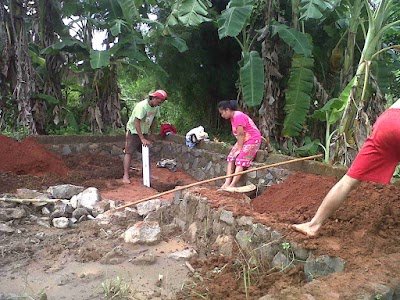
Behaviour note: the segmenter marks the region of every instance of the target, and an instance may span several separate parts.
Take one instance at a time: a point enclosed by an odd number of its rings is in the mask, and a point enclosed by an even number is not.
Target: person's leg
[[[129,174],[129,170],[131,165],[132,157],[132,156],[134,152],[137,148],[138,146],[138,142],[140,145],[140,140],[138,136],[136,134],[132,134],[128,131],[126,134],[126,138],[124,151],[125,153],[123,161],[123,168],[124,172],[123,179],[122,178],[123,183],[129,184],[130,183]]]
[[[131,163],[132,158],[132,154],[125,153],[123,161],[124,174],[123,177],[123,183],[127,183],[128,184],[130,183],[129,174],[129,170]]]
[[[228,163],[226,175],[231,175],[233,173],[234,167],[234,161],[229,161]],[[225,179],[225,183],[221,186],[221,189],[227,188],[231,183],[232,179],[232,177],[229,177]]]
[[[236,186],[240,179],[241,175],[236,175],[238,176],[234,176],[230,184],[229,183],[229,187],[236,187]],[[243,166],[236,166],[235,169],[235,174],[243,171]]]
[[[240,152],[237,156],[235,160],[235,174],[243,171],[245,169],[243,168],[248,168],[251,164],[255,157],[259,148],[260,148],[261,141],[257,142],[249,142],[244,144]],[[230,187],[236,187],[241,177],[241,175],[236,175],[238,176],[234,176],[229,186]]]
[[[323,201],[317,211],[315,215],[310,222],[299,224],[291,225],[294,229],[305,234],[309,236],[315,236],[318,232],[322,225],[343,203],[346,199],[351,190],[358,186],[360,182],[359,180],[352,178],[345,174],[340,181],[335,184],[325,197]]]
[[[235,153],[238,146],[237,142],[232,148],[230,152],[227,157],[228,164],[227,167],[226,175],[230,175],[233,174],[235,167],[236,156],[233,154]],[[226,188],[231,184],[232,178],[233,177],[229,177],[225,179],[225,183],[221,186],[221,189],[225,189]]]

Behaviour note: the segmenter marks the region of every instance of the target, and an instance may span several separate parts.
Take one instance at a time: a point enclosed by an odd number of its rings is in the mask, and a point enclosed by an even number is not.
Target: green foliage
[[[109,65],[110,61],[110,56],[111,58],[110,52],[106,50],[104,51],[91,50],[90,53],[90,64],[93,70],[94,69],[100,69]]]
[[[297,157],[298,156],[303,157],[315,155],[318,153],[318,148],[320,143],[318,139],[312,140],[311,139],[309,136],[305,137],[304,145],[300,147],[294,148],[293,150]]]
[[[21,126],[16,129],[14,129],[9,126],[4,129],[5,130],[0,130],[0,133],[7,136],[12,138],[18,141],[20,141],[27,137],[29,134],[27,128]]]
[[[374,296],[374,299],[377,300],[382,300],[383,296],[380,294],[378,294]]]
[[[236,1],[232,0],[228,6],[221,14],[217,19],[218,29],[218,34],[220,39],[228,36],[232,37],[236,37],[244,28],[248,24],[253,8],[254,1]]]
[[[302,20],[317,19],[317,20],[321,19],[326,11],[332,11],[336,5],[341,1],[338,0],[301,0],[300,3],[300,18],[298,19]]]
[[[373,61],[371,71],[377,81],[377,83],[380,89],[383,94],[387,94],[390,93],[390,88],[394,80],[394,75],[392,71],[392,67],[388,63],[393,63],[383,60]]]
[[[250,107],[259,105],[262,102],[264,89],[264,67],[262,59],[257,51],[252,51],[249,53],[245,53],[244,57],[242,61],[243,65],[240,69],[240,77],[244,102]]]
[[[290,137],[298,136],[302,130],[310,107],[310,96],[313,86],[314,76],[312,71],[313,63],[313,59],[297,55],[295,55],[292,62],[292,66],[288,83],[288,87],[286,93],[286,103],[284,108],[286,115],[282,134],[287,137],[292,136]]]
[[[396,178],[400,178],[400,165],[398,165],[395,170],[393,177]]]
[[[283,146],[278,145],[273,143],[275,142],[273,140],[272,142],[274,149],[278,149],[278,152],[287,155],[297,157],[305,157],[314,155],[318,153],[319,151],[320,141],[317,139],[312,140],[310,136],[306,136],[302,141],[297,141],[292,138],[287,139]],[[300,145],[302,146],[297,146]]]
[[[320,145],[323,149],[325,153],[324,161],[329,163],[330,155],[330,147],[331,141],[333,134],[335,134],[337,130],[331,131],[331,126],[337,122],[342,116],[344,111],[351,88],[355,79],[353,78],[344,90],[341,95],[337,98],[330,99],[323,107],[318,110],[314,111],[312,118],[317,119],[326,123],[325,136],[325,143]]]
[[[124,20],[128,21],[129,22],[134,22],[134,21],[139,19],[140,18],[138,9],[135,2],[131,0],[118,0],[118,4],[120,5],[122,13]]]
[[[121,277],[117,276],[116,279],[108,279],[105,281],[101,283],[102,291],[103,289],[103,294],[105,299],[129,299],[131,298],[132,290],[129,283],[127,283],[125,279]]]
[[[50,104],[54,104],[53,105],[61,103],[60,102],[60,100],[52,96],[40,93],[41,94],[37,94],[36,96],[41,99]]]
[[[169,41],[178,51],[182,53],[188,50],[188,47],[185,41],[181,38],[177,36],[173,35],[174,36],[169,37]]]
[[[175,26],[179,24],[187,27],[190,26],[197,26],[202,23],[212,21],[208,17],[208,8],[211,7],[211,2],[207,0],[180,0],[175,2],[172,8],[172,11],[167,20],[167,26]]]
[[[88,46],[82,42],[72,37],[63,37],[62,41],[57,42],[46,48],[41,51],[41,54],[56,54],[60,53],[61,49],[63,51],[67,51],[73,53],[79,51],[89,51]]]
[[[262,59],[257,51],[250,51],[252,44],[255,39],[256,35],[252,38],[251,34],[254,29],[254,21],[262,11],[254,0],[231,0],[228,4],[226,8],[217,19],[218,27],[218,34],[220,39],[227,37],[234,37],[241,47],[242,53],[242,59],[239,63],[241,67],[240,70],[240,77],[241,91],[243,95],[243,102],[250,106],[256,106],[262,103],[264,88],[264,65]],[[236,37],[242,32],[242,39],[241,41]]]
[[[338,98],[333,98],[328,101],[321,109],[314,111],[312,117],[321,121],[325,122],[330,125],[331,125],[337,122],[337,121],[341,116],[341,114],[344,108],[343,104],[343,100],[342,100]]]
[[[275,22],[271,25],[272,32],[271,36],[273,37],[277,33],[281,39],[291,47],[292,47],[296,54],[305,56],[306,57],[310,57],[312,53],[313,46],[309,39],[309,35],[303,33],[293,28],[291,28],[286,25]]]
[[[162,107],[162,113],[166,112],[166,105],[172,104],[171,108],[177,111],[175,120],[167,120],[175,125],[180,133],[185,133],[191,129],[200,125],[204,126],[206,131],[210,134],[211,129],[215,130],[221,126],[225,127],[225,120],[221,119],[217,109],[217,103],[222,100],[229,99],[235,99],[237,95],[237,90],[235,86],[238,77],[239,67],[237,63],[240,58],[240,49],[237,43],[231,39],[219,40],[217,30],[212,23],[203,23],[198,29],[184,36],[189,51],[179,53],[169,44],[163,43],[161,39],[154,40],[153,45],[150,49],[150,55],[158,58],[157,63],[168,72],[164,87],[168,94],[168,101]],[[172,117],[173,113],[168,116]]]

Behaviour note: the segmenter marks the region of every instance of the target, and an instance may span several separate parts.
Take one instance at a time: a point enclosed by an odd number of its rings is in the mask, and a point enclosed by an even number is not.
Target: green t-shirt
[[[139,119],[141,128],[142,134],[149,134],[151,125],[155,117],[158,118],[160,117],[160,107],[151,107],[147,99],[137,103],[128,121],[126,126],[129,131],[133,134],[137,134],[137,131],[135,127],[134,122],[135,118]]]

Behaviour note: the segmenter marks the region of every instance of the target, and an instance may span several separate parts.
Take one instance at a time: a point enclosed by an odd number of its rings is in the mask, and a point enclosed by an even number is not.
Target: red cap
[[[148,94],[151,96],[159,98],[163,100],[166,100],[167,98],[167,93],[163,90],[156,90],[155,92]]]

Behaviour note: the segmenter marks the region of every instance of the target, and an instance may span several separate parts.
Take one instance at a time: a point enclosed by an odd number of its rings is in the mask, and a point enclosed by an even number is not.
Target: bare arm
[[[155,141],[154,130],[156,123],[156,118],[155,116],[150,127],[150,132],[151,138],[153,142]]]
[[[238,126],[236,130],[237,130],[237,145],[238,143],[237,153],[235,153],[235,156],[237,156],[240,152],[242,150],[244,142],[245,134],[243,126]]]
[[[145,138],[141,130],[140,123],[140,119],[136,118],[135,117],[134,123],[137,133],[139,137],[142,142],[142,144],[146,146],[150,144],[152,143],[146,139]]]

